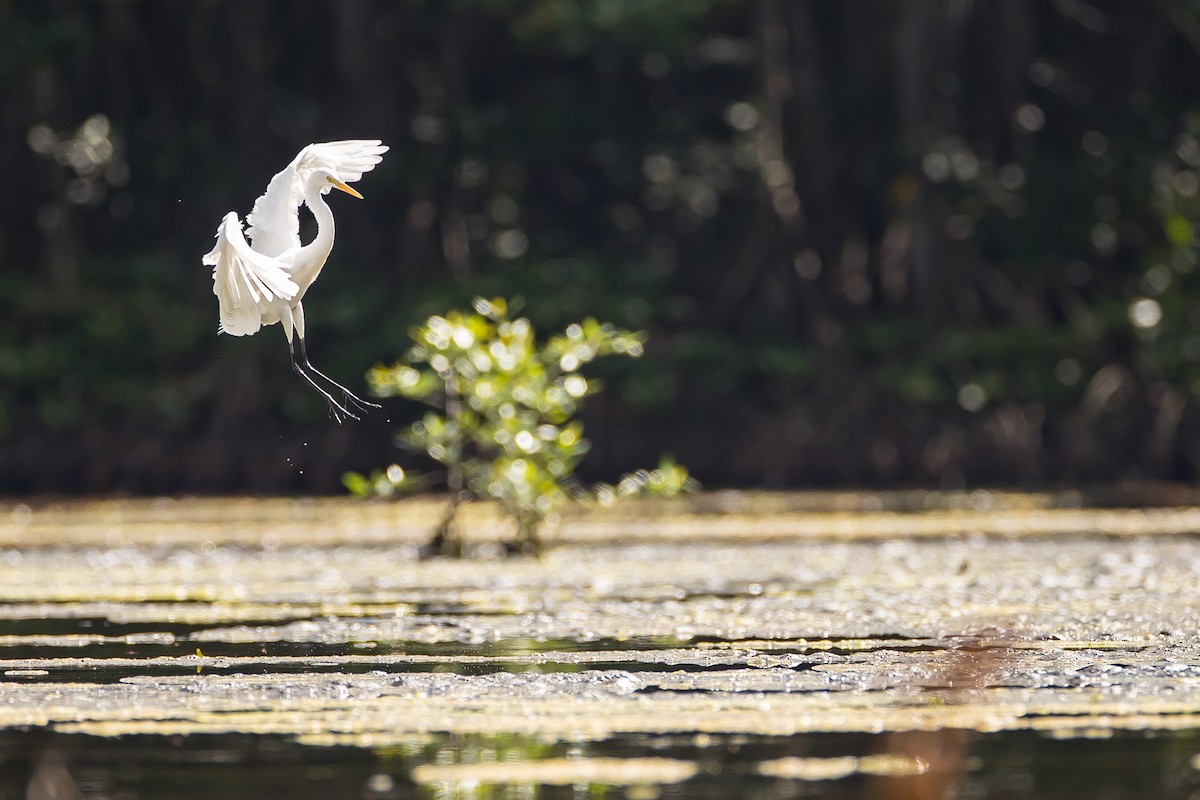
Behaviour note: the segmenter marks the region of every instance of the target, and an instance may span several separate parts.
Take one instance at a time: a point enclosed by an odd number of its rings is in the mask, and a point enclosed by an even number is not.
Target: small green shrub
[[[470,498],[495,500],[517,527],[516,550],[536,553],[539,548],[538,528],[571,500],[613,501],[619,497],[643,494],[673,496],[696,487],[685,468],[664,457],[657,469],[626,475],[614,486],[581,487],[572,476],[590,446],[578,416],[586,397],[600,390],[600,384],[583,376],[581,369],[597,358],[612,355],[638,357],[643,353],[644,335],[588,318],[539,344],[528,318],[510,318],[507,300],[475,298],[473,312],[454,311],[432,317],[409,333],[414,343],[404,359],[392,366],[378,365],[367,374],[372,391],[380,397],[400,395],[434,407],[402,436],[402,442],[427,454],[446,468],[446,480],[451,496],[445,516],[431,543],[436,551],[454,555],[462,551],[454,521],[459,503]],[[395,466],[368,476],[351,473],[343,481],[353,493],[363,496],[391,495],[421,483],[422,476],[411,476]]]

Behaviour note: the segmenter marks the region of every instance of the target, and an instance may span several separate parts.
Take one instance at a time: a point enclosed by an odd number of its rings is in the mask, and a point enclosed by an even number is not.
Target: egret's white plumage
[[[277,303],[289,303],[299,294],[299,286],[291,277],[284,263],[255,250],[247,243],[243,235],[241,222],[236,213],[230,211],[218,226],[215,248],[203,258],[205,264],[213,266],[214,292],[218,298],[220,316],[219,331],[237,336],[254,334],[271,313],[272,306]],[[273,321],[278,321],[279,315],[275,312]]]
[[[344,183],[354,183],[377,165],[388,148],[378,140],[350,140],[309,145],[302,149],[289,165],[272,178],[264,194],[257,199],[247,219],[249,226],[248,234],[254,249],[268,256],[280,256],[294,248],[300,247],[298,208],[305,199],[305,184],[317,171],[325,170]],[[321,185],[321,194],[327,193],[335,184],[328,183]]]
[[[247,219],[249,227],[245,232],[236,212],[229,212],[217,228],[215,248],[203,257],[203,264],[213,267],[214,293],[219,301],[220,331],[237,336],[252,335],[262,326],[282,322],[295,370],[326,398],[335,419],[356,416],[313,380],[312,372],[343,392],[348,403],[371,406],[312,366],[306,358],[302,297],[323,268],[334,242],[334,219],[322,196],[334,188],[362,198],[350,185],[376,166],[388,148],[378,140],[350,140],[307,145],[288,166],[273,177],[264,194],[257,199]],[[306,245],[299,238],[299,206],[307,205],[318,223],[317,235]]]

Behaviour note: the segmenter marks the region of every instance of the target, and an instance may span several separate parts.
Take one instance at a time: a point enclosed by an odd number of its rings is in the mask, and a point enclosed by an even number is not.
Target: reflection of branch
[[[1155,4],[1177,31],[1197,53],[1200,53],[1200,21],[1193,15],[1189,13],[1179,4],[1171,0],[1156,0]]]
[[[29,800],[81,800],[84,796],[59,750],[48,750],[38,758],[26,789],[25,797]]]
[[[894,731],[887,736],[884,753],[903,756],[907,761],[924,765],[923,770],[915,775],[881,775],[873,782],[871,796],[880,800],[921,800],[957,796],[967,771],[972,737],[967,730],[942,728],[935,730],[908,730]],[[963,696],[989,687],[997,674],[1004,668],[1011,657],[1003,642],[975,642],[956,650],[952,650],[940,676],[948,696],[942,695],[950,702],[962,701]]]

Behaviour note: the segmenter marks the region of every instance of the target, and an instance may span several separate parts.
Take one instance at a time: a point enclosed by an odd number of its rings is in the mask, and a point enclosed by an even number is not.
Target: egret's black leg
[[[363,400],[348,389],[322,372],[310,363],[307,355],[304,337],[298,335],[297,339],[301,363],[309,370],[343,392],[347,406],[353,404],[364,411],[370,408],[381,409],[381,405]]]
[[[293,342],[289,340],[289,353],[294,371],[302,377],[325,398],[329,406],[331,416],[341,425],[344,417],[356,419],[360,418],[349,410],[343,405],[337,402],[331,394],[319,385],[305,369],[307,359],[303,358],[303,340],[300,338],[301,361],[297,361],[296,352]],[[301,362],[305,362],[303,366]]]

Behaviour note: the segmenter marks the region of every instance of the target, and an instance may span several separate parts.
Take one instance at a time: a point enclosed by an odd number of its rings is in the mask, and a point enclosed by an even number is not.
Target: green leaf
[[[1191,221],[1183,216],[1176,214],[1168,217],[1163,224],[1167,238],[1175,247],[1191,247],[1194,243],[1194,227]]]
[[[367,498],[372,496],[372,481],[364,475],[354,472],[346,472],[341,477],[342,484],[354,495],[361,498]]]

